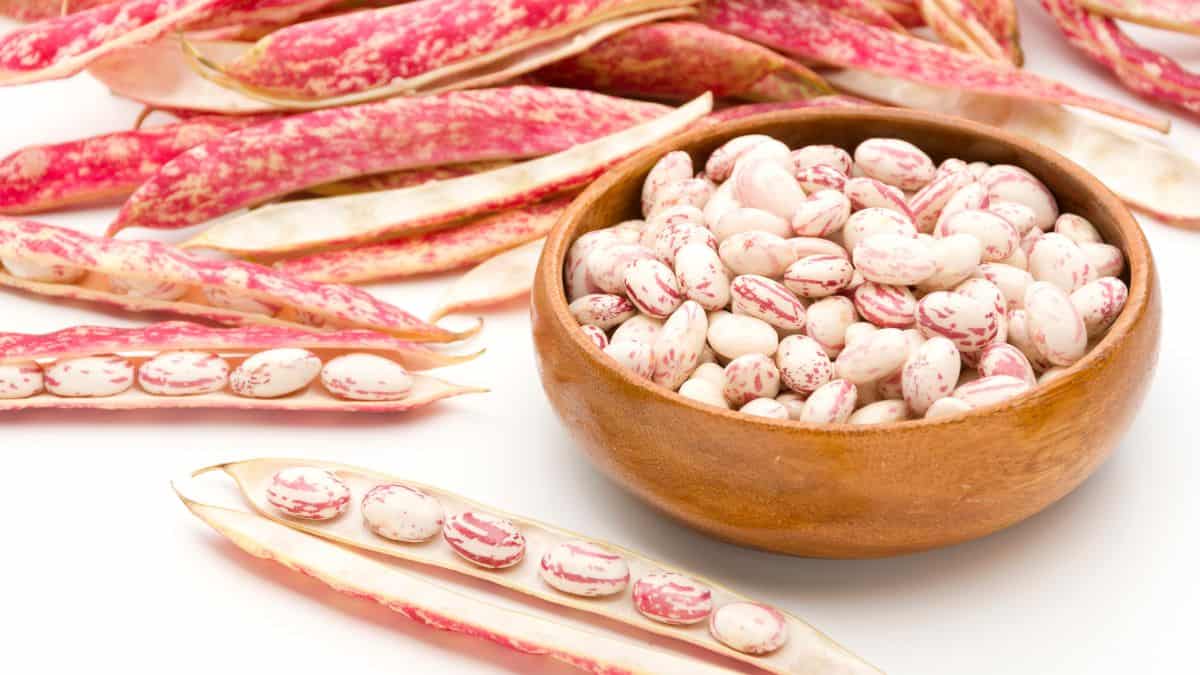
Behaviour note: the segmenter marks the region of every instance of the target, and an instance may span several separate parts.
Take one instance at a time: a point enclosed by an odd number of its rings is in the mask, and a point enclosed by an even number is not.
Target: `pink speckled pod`
[[[830,94],[832,90],[819,75],[798,63],[756,44],[695,22],[669,21],[633,27],[601,42],[581,54],[552,64],[537,71],[534,76],[550,84],[656,99],[687,100],[708,90],[720,98],[734,97],[753,100],[780,101]]]
[[[949,46],[989,59],[1005,61],[1019,61],[1019,53],[1011,53],[987,27],[980,16],[974,3],[978,2],[989,3],[995,0],[920,0],[919,6],[927,23],[942,42]]]
[[[41,212],[72,206],[99,204],[126,197],[161,166],[188,149],[248,126],[268,120],[269,116],[234,117],[198,116],[161,126],[113,133],[58,144],[26,147],[0,160],[0,214],[20,214]]]
[[[447,518],[443,528],[443,537],[453,550],[465,559],[479,566],[492,569],[499,569],[514,566],[523,559],[526,548],[525,538],[515,524],[503,518],[483,512],[466,511]]]
[[[1181,32],[1200,33],[1200,7],[1190,0],[1078,0],[1079,4],[1098,14],[1126,20],[1136,23],[1164,28]]]
[[[633,588],[633,602],[638,611],[652,620],[671,625],[686,625],[701,622],[708,618],[713,609],[711,589],[704,585],[688,577],[673,573],[658,573],[648,575],[638,579]]]
[[[0,284],[50,296],[95,301],[134,311],[164,311],[231,324],[288,325],[299,321],[299,312],[306,312],[337,327],[366,328],[408,338],[430,341],[451,341],[464,336],[427,323],[354,287],[299,280],[263,266],[242,262],[200,258],[156,241],[122,241],[95,237],[64,228],[28,221],[0,217],[0,258],[13,258],[47,264],[67,265],[87,270],[89,274],[76,284],[35,282],[0,273]],[[113,293],[110,279],[114,277],[191,286],[189,293],[178,300],[167,301]],[[285,307],[281,313],[273,317],[261,314],[211,306],[199,287],[216,287]]]
[[[525,158],[554,153],[650,120],[666,111],[663,106],[624,100],[587,92],[539,87],[517,86],[412,98],[401,97],[378,103],[329,109],[289,116],[230,133],[193,148],[166,163],[129,198],[110,227],[110,236],[130,226],[175,230],[306,188],[366,174],[446,164]]]
[[[66,4],[59,0],[0,0],[0,15],[22,21],[34,21],[54,18],[70,13],[78,13],[98,6],[114,2],[117,0],[72,0]]]
[[[346,484],[333,473],[327,470],[309,467],[294,467],[280,470],[273,476],[270,487],[266,491],[266,501],[289,517],[319,521],[330,520],[345,512],[349,505],[351,497],[350,491]]]
[[[456,228],[359,247],[317,253],[276,263],[275,267],[283,273],[299,278],[323,282],[354,283],[404,277],[451,270],[478,263],[515,246],[544,237],[570,202],[571,197],[561,197],[549,201],[480,218]]]
[[[1116,117],[1162,130],[1168,128],[1164,122],[1121,105],[1084,95],[1063,84],[1005,64],[984,59],[937,44],[866,24],[802,0],[711,0],[702,7],[702,20],[709,25],[802,58],[842,67],[862,69],[956,90],[961,89],[1017,98],[1048,101],[1093,109]]]

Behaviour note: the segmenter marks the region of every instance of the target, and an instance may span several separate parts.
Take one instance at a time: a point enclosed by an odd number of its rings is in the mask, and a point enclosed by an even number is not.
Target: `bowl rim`
[[[779,429],[841,435],[867,435],[961,423],[982,415],[1034,407],[1075,385],[1087,368],[1100,365],[1129,338],[1133,325],[1148,311],[1157,281],[1151,249],[1140,226],[1126,205],[1093,174],[1048,146],[1000,128],[942,114],[892,108],[856,107],[805,109],[768,112],[701,127],[661,141],[630,156],[589,185],[566,209],[548,236],[535,275],[534,284],[548,285],[548,313],[592,362],[642,392],[691,409],[742,424],[753,424]],[[802,124],[811,120],[832,118],[851,123],[857,120],[926,123],[979,137],[1041,156],[1063,166],[1073,179],[1083,184],[1099,209],[1112,215],[1116,229],[1124,235],[1128,245],[1122,249],[1129,277],[1129,292],[1123,311],[1102,338],[1080,359],[1058,376],[1013,398],[951,415],[877,424],[815,423],[739,414],[737,410],[707,405],[635,375],[610,360],[581,330],[569,312],[562,272],[570,242],[567,237],[597,199],[650,158],[686,147],[713,135],[761,133],[758,128],[770,124]]]

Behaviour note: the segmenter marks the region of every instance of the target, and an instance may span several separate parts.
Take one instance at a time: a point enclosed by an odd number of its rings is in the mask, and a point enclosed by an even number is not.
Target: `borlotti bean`
[[[571,312],[593,342],[626,369],[697,402],[757,416],[822,424],[881,424],[954,415],[1025,393],[1047,371],[1071,366],[1116,321],[1128,297],[1123,253],[1083,216],[1060,212],[1056,199],[1036,177],[1020,167],[947,158],[938,163],[904,139],[870,138],[852,150],[820,144],[791,149],[764,134],[731,138],[709,156],[701,173],[683,153],[666,154],[647,176],[642,195],[647,221],[624,222],[582,235],[568,251],[564,276]]]
[[[202,469],[193,475],[221,471],[231,477],[255,513],[205,505],[186,496],[202,485],[187,485],[180,496],[193,512],[251,552],[272,558],[358,596],[375,599],[401,611],[428,605],[417,615],[438,617],[432,624],[477,627],[497,610],[485,602],[496,586],[562,609],[577,620],[596,617],[732,658],[774,675],[795,675],[800,667],[856,675],[878,675],[879,671],[849,654],[796,617],[626,549],[500,511],[440,489],[364,469],[326,462],[277,459],[257,459]],[[594,636],[566,653],[604,655],[604,672],[684,672],[707,675],[728,672],[684,655],[676,656],[612,638]],[[330,488],[340,505],[333,509],[325,496],[314,498],[303,492],[306,508],[281,510],[268,495],[278,477],[301,474]],[[523,645],[546,645],[574,630],[552,619],[518,634]],[[449,594],[430,596],[446,572],[486,582]],[[502,613],[504,621],[492,627],[506,641],[532,621],[520,613]],[[455,522],[467,523],[463,543],[430,536],[443,514],[457,514],[445,519],[445,529]],[[336,517],[355,499],[362,500],[363,518]],[[621,661],[642,649],[659,660]],[[325,521],[294,516],[294,512],[330,515]],[[693,625],[709,620],[708,631]]]
[[[286,516],[309,520],[321,521],[333,519],[345,512],[350,502],[351,494],[347,485],[332,472],[322,469],[310,467],[291,467],[275,473],[265,493],[265,497],[268,503]]]
[[[81,326],[43,335],[0,334],[0,411],[38,408],[150,409],[155,408],[216,408],[315,411],[355,411],[400,412],[452,396],[482,390],[455,385],[423,375],[408,373],[461,362],[469,358],[434,351],[424,346],[370,331],[319,331],[270,326],[214,328],[183,322],[167,322],[133,329]],[[322,371],[323,386],[308,385]]]

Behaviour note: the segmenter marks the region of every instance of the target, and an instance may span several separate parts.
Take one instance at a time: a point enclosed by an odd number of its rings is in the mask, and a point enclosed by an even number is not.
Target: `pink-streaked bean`
[[[909,354],[909,343],[902,330],[887,327],[857,341],[848,343],[836,359],[835,368],[838,377],[858,385],[886,378],[899,371],[903,366]]]
[[[720,182],[726,181],[730,177],[737,162],[746,152],[760,144],[765,143],[780,143],[769,136],[755,134],[736,137],[728,141],[712,152],[705,164],[705,173],[710,179]]]
[[[801,395],[795,392],[788,391],[777,396],[775,400],[785,408],[788,414],[788,419],[798,421],[801,419],[805,398]]]
[[[44,384],[46,391],[57,396],[66,397],[105,397],[117,395],[129,389],[134,381],[134,366],[130,361],[120,356],[112,355],[97,355],[62,359],[46,366],[44,370]]]
[[[868,404],[858,409],[847,419],[847,423],[857,425],[868,425],[892,423],[904,421],[910,419],[910,413],[907,405],[903,400],[885,399]]]
[[[848,251],[852,252],[862,240],[869,236],[880,234],[896,234],[908,236],[915,239],[918,234],[910,218],[903,214],[891,210],[880,208],[866,208],[852,214],[847,221],[842,231],[844,248]]]
[[[1032,386],[1036,385],[1037,379],[1033,366],[1023,352],[1011,344],[1003,343],[996,343],[986,347],[980,355],[977,367],[979,374],[984,377],[999,375],[1005,375],[1019,379]]]
[[[947,158],[938,165],[934,178],[949,174],[963,172],[969,172],[969,165],[963,160],[956,158]]]
[[[936,169],[932,161],[926,153],[907,141],[888,138],[874,138],[860,143],[854,151],[855,164],[868,176],[906,191],[918,190],[928,184],[934,177]]]
[[[653,350],[653,345],[643,342],[628,340],[617,342],[612,342],[603,349],[604,353],[615,360],[619,365],[640,377],[647,379],[651,379],[654,373]]]
[[[899,189],[872,178],[864,177],[857,177],[848,179],[842,189],[856,211],[875,208],[888,210],[896,212],[911,220],[912,213],[903,190]]]
[[[806,193],[810,193],[822,190],[834,190],[839,192],[843,191],[848,180],[847,176],[833,167],[825,165],[817,165],[796,171],[795,175],[800,186]]]
[[[1029,335],[1039,352],[1053,365],[1068,366],[1082,358],[1087,348],[1087,331],[1083,319],[1072,303],[1066,291],[1051,282],[1037,281],[1027,289],[1025,300]]]
[[[681,151],[672,151],[661,157],[648,174],[643,185],[641,203],[643,215],[648,215],[653,211],[656,201],[661,190],[668,185],[684,181],[693,178],[694,172],[692,159],[688,153]]]
[[[1054,224],[1054,232],[1067,237],[1077,244],[1092,243],[1103,243],[1103,238],[1091,222],[1084,217],[1074,214],[1067,213],[1059,215]]]
[[[7,399],[19,399],[28,398],[44,391],[44,375],[41,367],[34,361],[23,362],[0,365],[0,400]]]
[[[728,181],[718,186],[702,211],[704,225],[710,229],[714,229],[725,214],[740,206],[733,195],[733,183]]]
[[[940,221],[934,232],[935,236],[940,238],[955,234],[969,234],[977,238],[983,246],[982,259],[985,263],[1001,260],[1010,256],[1020,243],[1020,237],[1016,229],[1006,219],[989,211],[979,210],[962,210]]]
[[[625,341],[641,342],[649,345],[653,344],[663,325],[663,321],[642,314],[638,314],[623,322],[613,332],[609,342],[614,343]]]
[[[713,610],[712,592],[707,586],[681,574],[669,572],[651,573],[639,579],[633,586],[632,597],[635,608],[642,614],[651,620],[670,625],[688,625],[698,623],[707,619]]]
[[[718,250],[720,259],[735,275],[748,274],[756,274],[772,278],[781,278],[788,266],[795,261],[792,246],[784,238],[765,232],[751,231],[734,235],[721,242]]]
[[[1010,309],[1007,316],[1008,338],[1008,343],[1018,348],[1026,357],[1037,372],[1042,372],[1051,366],[1037,347],[1030,332],[1027,313],[1023,307],[1018,309]]]
[[[782,238],[791,236],[792,228],[788,220],[763,210],[755,208],[738,206],[726,211],[715,225],[711,226],[711,230],[718,242],[723,242],[736,235],[751,232],[757,232],[768,233]]]
[[[743,205],[764,210],[788,220],[807,196],[790,170],[781,167],[778,163],[764,158],[748,164],[746,161],[739,162],[739,169],[733,178],[735,182],[734,197]]]
[[[414,379],[402,365],[379,355],[364,353],[351,353],[334,357],[323,365],[319,380],[328,392],[339,398],[357,401],[394,401],[406,399],[414,387]]]
[[[811,255],[800,259],[788,266],[784,272],[784,285],[801,297],[811,299],[822,298],[835,294],[849,285],[856,271],[850,261],[843,257],[834,255]]]
[[[519,563],[525,557],[526,541],[516,524],[506,519],[480,511],[466,511],[446,518],[442,530],[444,540],[454,552],[464,559],[480,567],[491,569],[501,569],[511,567]]]
[[[668,265],[673,265],[677,252],[684,246],[691,244],[700,244],[710,247],[713,251],[717,251],[717,240],[707,228],[687,222],[679,222],[666,225],[657,235],[653,249],[658,260]]]
[[[1000,318],[993,307],[965,295],[942,291],[937,291],[927,295],[917,303],[916,318],[917,328],[927,337],[941,336],[952,340],[961,352],[978,352],[993,341],[999,329]]]
[[[587,541],[573,540],[560,543],[546,552],[540,561],[539,574],[548,585],[562,592],[581,597],[599,597],[612,595],[624,591],[630,579],[629,565],[622,555]]]
[[[732,303],[731,308],[734,313],[750,316],[760,319],[777,328],[788,331],[799,331],[804,328],[805,318],[804,305],[795,294],[782,284],[769,278],[758,275],[740,275],[731,281],[730,288]]]
[[[304,520],[325,521],[333,519],[346,511],[351,499],[351,491],[344,481],[330,471],[313,467],[290,467],[275,473],[266,492],[266,499],[269,504],[287,516]]]
[[[1119,315],[1128,298],[1128,289],[1122,280],[1113,277],[1103,277],[1078,289],[1070,295],[1071,301],[1084,322],[1089,338],[1097,337],[1105,333]]]
[[[830,166],[844,175],[850,172],[853,165],[853,161],[849,153],[842,148],[832,145],[808,145],[792,151],[791,156],[797,171],[817,166]]]
[[[666,209],[681,206],[690,206],[702,210],[715,191],[715,185],[709,180],[705,178],[690,178],[685,180],[663,186],[658,192],[650,212],[645,215],[649,217]]]
[[[706,310],[715,310],[725,308],[731,300],[730,281],[726,274],[724,265],[716,252],[706,244],[690,244],[680,248],[675,257],[674,267],[680,291],[686,299],[696,301]]]
[[[786,619],[779,611],[766,605],[750,602],[735,602],[723,606],[716,610],[711,617],[709,625],[710,634],[721,643],[732,649],[746,654],[759,655],[774,652],[784,645],[789,637]]]
[[[866,320],[880,327],[906,328],[915,324],[918,304],[911,290],[904,286],[882,284],[867,281],[853,291],[853,303],[859,315]]]
[[[633,317],[637,312],[635,305],[626,298],[616,294],[589,294],[570,303],[569,310],[573,317],[582,325],[593,325],[606,330],[615,326]]]
[[[1016,229],[1019,235],[1023,237],[1037,225],[1037,215],[1032,208],[1020,203],[1004,201],[994,201],[989,203],[986,210],[1005,219]]]
[[[685,301],[665,322],[654,343],[652,351],[653,381],[674,391],[686,380],[699,364],[700,357],[705,347],[705,339],[708,332],[708,319],[702,307],[693,301]]]
[[[997,318],[998,330],[992,342],[1003,342],[1007,340],[1006,315],[1008,306],[1006,297],[997,285],[986,279],[980,278],[973,278],[965,281],[955,287],[954,292],[970,297],[992,308]]]
[[[951,394],[956,385],[961,372],[961,363],[960,352],[952,340],[939,336],[935,336],[927,340],[912,354],[902,370],[901,384],[903,398],[911,409],[918,414],[924,414],[935,401]]]
[[[864,321],[859,321],[849,325],[846,330],[845,335],[845,345],[851,345],[856,341],[870,336],[879,331],[880,329],[872,323]]]
[[[756,144],[748,149],[742,155],[738,157],[734,165],[734,169],[728,179],[736,183],[739,173],[746,168],[762,162],[773,164],[786,171],[790,174],[794,174],[795,167],[791,157],[791,151],[784,143],[772,138],[769,142],[763,142]]]
[[[771,419],[784,420],[790,419],[789,412],[785,406],[772,398],[757,398],[743,405],[739,410],[743,414]]]
[[[924,419],[933,419],[952,416],[962,414],[971,411],[974,407],[973,405],[960,399],[949,396],[936,400],[928,409],[924,415]]]
[[[824,238],[814,237],[793,237],[787,240],[792,249],[792,254],[796,260],[812,255],[830,255],[849,259],[849,254],[846,249],[837,243]]]
[[[584,334],[598,349],[603,350],[609,345],[609,339],[605,331],[594,325],[583,325],[580,329]]]
[[[53,264],[43,264],[32,261],[5,256],[0,258],[0,263],[8,274],[19,279],[47,283],[59,283],[68,284],[77,281],[83,277],[86,272],[84,269],[65,265]]]
[[[1051,232],[1043,235],[1035,241],[1029,255],[1029,270],[1036,281],[1054,283],[1066,292],[1070,293],[1096,278],[1087,256],[1079,245],[1063,235]]]
[[[655,318],[664,319],[682,304],[683,298],[676,278],[670,267],[657,260],[640,259],[636,261],[627,268],[624,284],[625,295],[642,313]]]
[[[727,359],[733,359],[743,355],[755,353],[769,356],[774,354],[778,346],[779,337],[774,327],[758,318],[744,315],[722,312],[714,314],[709,323],[707,336],[709,344],[718,355]]]
[[[978,183],[971,183],[955,192],[944,206],[938,218],[938,223],[961,211],[968,210],[987,210],[990,206],[991,201],[985,188]]]
[[[860,241],[853,251],[853,263],[868,281],[882,284],[897,285],[916,285],[932,276],[936,270],[935,262],[926,244],[918,239],[902,234],[881,233],[869,236]]]
[[[623,294],[625,277],[630,266],[638,260],[655,260],[656,257],[653,250],[639,244],[615,244],[591,252],[587,257],[588,278],[604,293],[613,294]]]
[[[1118,277],[1123,273],[1125,265],[1124,255],[1120,249],[1115,246],[1104,243],[1086,242],[1078,245],[1084,254],[1091,268],[1093,276],[1097,278],[1104,277]]]
[[[646,226],[642,228],[638,243],[649,249],[654,249],[659,235],[666,228],[676,224],[687,223],[700,227],[705,227],[706,223],[704,211],[689,205],[680,205],[661,210],[648,218]]]
[[[723,394],[732,407],[740,407],[757,398],[769,397],[773,399],[780,392],[780,372],[772,358],[761,354],[746,354],[731,360],[724,370],[725,381]]]
[[[621,235],[611,229],[603,229],[585,233],[575,240],[568,251],[564,265],[564,280],[569,301],[573,301],[585,295],[602,291],[593,281],[588,269],[587,260],[593,252],[623,242]]]
[[[1044,184],[1026,170],[1012,165],[993,165],[980,177],[979,182],[987,191],[990,201],[1010,201],[1026,205],[1032,209],[1037,217],[1035,223],[1039,229],[1047,230],[1053,226],[1059,214],[1057,203],[1054,197]]]
[[[943,210],[951,199],[958,191],[974,182],[974,178],[964,171],[956,171],[941,175],[917,192],[909,201],[909,205],[915,225],[920,232],[932,233]]]
[[[1028,271],[1028,257],[1022,248],[1019,245],[1014,251],[1012,255],[1004,259],[996,262],[997,263]]]
[[[1025,292],[1034,279],[1030,273],[1022,269],[1001,263],[986,263],[979,266],[975,276],[990,281],[999,289],[1006,299],[1008,309],[1020,308],[1024,307],[1024,300]]]
[[[830,358],[836,357],[845,346],[845,335],[847,327],[859,319],[854,302],[844,296],[831,296],[817,301],[808,307],[806,316],[807,334],[819,343]]]
[[[307,350],[294,348],[281,348],[256,353],[243,361],[229,376],[229,387],[236,395],[254,398],[275,398],[291,394],[305,388],[318,377],[322,369],[322,363],[318,357]]]
[[[137,380],[141,389],[152,394],[173,396],[209,393],[223,390],[227,384],[230,368],[228,362],[213,353],[193,351],[176,351],[161,353],[143,363],[138,369]]]
[[[992,375],[983,377],[958,387],[953,394],[953,398],[963,401],[973,407],[977,407],[995,404],[1015,397],[1029,390],[1033,385],[1022,379],[1006,375]]]
[[[801,421],[809,423],[828,424],[838,424],[846,422],[855,409],[858,401],[858,389],[854,384],[841,379],[831,381],[814,391],[806,400],[801,416]]]
[[[1027,232],[1021,239],[1020,247],[1027,257],[1030,255],[1035,244],[1045,233],[1040,228],[1034,227]]]
[[[779,370],[781,379],[786,387],[795,392],[807,395],[829,382],[833,374],[833,365],[823,346],[811,336],[793,335],[784,338],[779,344],[775,357],[776,364]]]
[[[979,266],[982,255],[982,245],[977,238],[968,234],[957,234],[938,239],[932,239],[927,242],[927,247],[934,264],[934,273],[919,284],[921,290],[925,291],[948,290],[975,274]]]
[[[791,218],[791,231],[798,236],[825,237],[843,228],[851,214],[851,205],[849,199],[840,191],[825,189],[811,195],[801,203]]]
[[[723,387],[716,384],[706,379],[701,379],[694,376],[682,384],[678,391],[680,395],[693,400],[720,408],[729,409],[730,407],[723,391]]]

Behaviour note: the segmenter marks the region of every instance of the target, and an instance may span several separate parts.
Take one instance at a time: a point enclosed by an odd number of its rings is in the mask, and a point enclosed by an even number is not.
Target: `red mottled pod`
[[[111,3],[116,0],[71,0],[68,4],[58,0],[3,0],[0,4],[0,15],[23,21],[34,21],[58,17],[70,13],[75,13],[87,10],[97,6]]]
[[[270,487],[266,490],[266,501],[289,517],[319,521],[330,520],[345,512],[350,502],[351,494],[346,484],[330,471],[308,467],[293,467],[280,470],[273,476]]]
[[[535,269],[545,242],[544,237],[503,252],[471,269],[455,281],[431,316],[433,320],[452,314],[492,307],[527,295],[530,289]]]
[[[526,547],[525,539],[515,524],[510,521],[484,512],[466,511],[447,518],[443,528],[444,539],[454,551],[468,561],[485,568],[496,569],[511,567],[523,559]]]
[[[1077,0],[1084,6],[1092,11],[1103,15],[1170,30],[1200,34],[1200,6],[1191,0]]]

